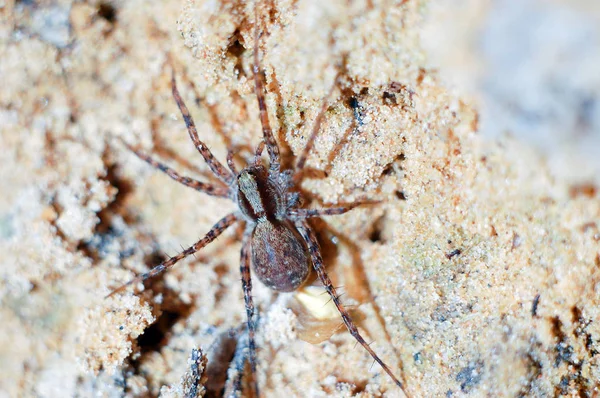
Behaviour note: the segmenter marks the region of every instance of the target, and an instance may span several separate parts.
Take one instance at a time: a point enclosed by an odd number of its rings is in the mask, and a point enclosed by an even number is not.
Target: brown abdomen
[[[253,266],[256,276],[268,287],[275,290],[285,292],[293,291],[303,284],[309,275],[310,265],[306,248],[300,235],[292,225],[284,222],[266,220],[257,222],[252,237],[252,258]]]

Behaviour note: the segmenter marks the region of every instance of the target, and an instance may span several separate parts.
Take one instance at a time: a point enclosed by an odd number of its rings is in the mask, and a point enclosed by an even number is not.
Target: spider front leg
[[[128,144],[121,139],[121,141],[125,146],[142,160],[146,162],[153,167],[158,169],[163,172],[176,181],[184,185],[212,196],[223,197],[230,197],[229,188],[223,186],[206,183],[181,175],[173,169],[147,155],[141,151]]]
[[[263,81],[259,55],[259,40],[258,17],[258,1],[255,6],[255,38],[253,54],[254,60],[253,70],[255,86],[255,92],[257,99],[264,140],[266,145],[270,160],[270,170],[274,172],[279,172],[280,168],[280,157],[279,148],[275,139],[273,133],[269,120],[268,113],[266,106],[265,95],[265,86]]]
[[[261,140],[259,144],[257,146],[255,150],[255,152],[253,162],[254,165],[258,165],[261,161],[262,152],[263,152],[265,145],[265,141],[263,140]]]
[[[341,302],[338,294],[327,274],[324,268],[318,242],[314,233],[306,221],[298,221],[296,226],[308,247],[310,253],[313,266],[318,276],[340,313],[344,323],[350,333],[368,352],[371,356],[384,370],[401,389],[408,398],[409,396],[400,380],[394,375],[390,369],[379,357],[364,339],[345,308]]]
[[[213,241],[230,226],[239,220],[238,215],[234,213],[231,213],[218,221],[208,233],[200,240],[180,253],[168,259],[148,272],[141,275],[131,280],[114,290],[105,297],[107,298],[126,289],[129,286],[136,283],[142,282],[152,277],[156,276],[169,269],[181,260],[195,253]]]
[[[250,256],[251,243],[250,236],[252,229],[247,229],[244,235],[241,252],[241,257],[240,270],[242,278],[242,285],[244,296],[246,312],[247,316],[248,336],[249,360],[251,368],[253,389],[254,389],[255,397],[259,397],[259,391],[256,370],[257,364],[255,338],[255,332],[256,326],[254,316],[254,307],[252,295],[252,284],[250,271],[251,255]]]
[[[227,164],[229,168],[234,175],[237,175],[239,172],[235,164],[234,159],[235,154],[234,153],[232,149],[228,149],[227,154],[227,159],[226,157]]]
[[[214,156],[207,146],[200,140],[193,120],[185,103],[181,97],[176,84],[175,74],[173,70],[171,79],[172,89],[172,93],[188,129],[189,135],[197,149],[203,157],[211,170],[219,179],[228,185],[232,182],[234,178],[233,174],[224,167]]]

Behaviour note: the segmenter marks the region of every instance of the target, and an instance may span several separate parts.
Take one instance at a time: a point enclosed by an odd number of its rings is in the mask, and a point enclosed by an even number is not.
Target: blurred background
[[[438,70],[455,88],[478,102],[480,113],[480,131],[491,139],[507,134],[532,146],[545,156],[553,173],[567,180],[598,183],[600,176],[600,75],[598,71],[600,52],[600,4],[592,1],[530,0],[516,1],[456,1],[427,3],[428,13],[423,35],[423,44],[428,52],[430,65]]]

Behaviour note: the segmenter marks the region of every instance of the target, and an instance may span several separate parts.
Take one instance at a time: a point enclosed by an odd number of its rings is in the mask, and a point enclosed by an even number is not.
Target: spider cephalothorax
[[[303,151],[298,157],[295,168],[281,171],[279,149],[270,126],[265,100],[265,91],[260,68],[258,44],[258,17],[255,16],[254,70],[255,94],[256,94],[263,133],[263,140],[257,148],[253,162],[238,172],[233,161],[233,152],[229,152],[227,160],[228,169],[216,159],[206,145],[200,140],[191,116],[177,89],[174,72],[172,76],[172,90],[174,98],[184,119],[191,139],[213,173],[221,181],[215,184],[198,181],[181,175],[174,170],[129,145],[125,145],[150,165],[164,172],[176,181],[206,194],[230,199],[238,204],[238,210],[224,217],[199,241],[145,273],[113,291],[110,295],[123,290],[127,286],[150,278],[170,268],[182,259],[200,250],[214,240],[227,228],[237,222],[242,222],[246,225],[242,244],[240,269],[247,315],[249,357],[256,397],[258,393],[256,377],[255,319],[250,268],[251,264],[255,274],[265,285],[274,290],[287,292],[296,290],[307,280],[312,266],[336,306],[344,323],[352,335],[382,367],[398,386],[403,388],[402,384],[364,340],[341,301],[325,270],[315,234],[307,222],[306,218],[340,214],[347,212],[359,204],[352,204],[341,207],[321,209],[306,209],[300,207],[301,202],[299,194],[294,188],[319,130],[320,122],[327,107],[325,102],[316,120],[312,132]],[[262,163],[262,151],[266,147],[269,157],[268,167]]]

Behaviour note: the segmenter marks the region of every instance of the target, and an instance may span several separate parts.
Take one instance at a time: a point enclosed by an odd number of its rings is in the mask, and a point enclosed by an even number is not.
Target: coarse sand
[[[462,29],[461,21],[484,21],[489,9],[472,8],[466,20],[456,11],[456,52],[437,48],[427,28],[438,21],[451,32],[439,42],[452,45],[453,32],[435,10],[436,1],[285,1],[267,3],[259,8],[261,57],[267,84],[267,107],[287,168],[303,148],[324,100],[329,103],[301,185],[309,206],[322,207],[366,199],[380,202],[315,222],[330,275],[371,346],[401,378],[413,397],[489,396],[496,397],[598,396],[600,392],[600,198],[594,173],[555,173],[552,157],[507,126],[502,133],[486,135],[486,127],[511,117],[509,112],[488,116],[494,98],[480,82],[488,69],[452,80],[454,70],[468,71],[482,55],[460,46],[478,39]],[[122,294],[104,298],[114,288],[195,242],[220,218],[235,208],[233,203],[182,187],[129,152],[117,138],[141,148],[185,174],[207,181],[210,172],[191,142],[171,94],[169,56],[183,97],[195,119],[201,138],[223,162],[229,147],[234,148],[239,167],[250,156],[261,135],[253,83],[254,4],[241,1],[6,1],[0,2],[0,254],[0,397],[171,397],[190,392],[191,366],[206,372],[196,387],[199,395],[221,389],[237,344],[243,344],[245,313],[239,272],[240,228],[231,228],[218,240],[163,275]],[[341,325],[318,281],[298,292],[277,294],[255,280],[253,294],[260,313],[258,331],[258,380],[264,397],[402,397],[402,393]],[[567,125],[589,142],[588,123]],[[600,88],[591,81],[587,96],[598,101]],[[515,103],[502,109],[515,111],[523,94],[514,89]],[[578,3],[569,12],[595,14]],[[200,348],[197,361],[189,361],[193,348]],[[571,7],[565,2],[553,1],[555,7]],[[454,55],[464,63],[443,61]]]

